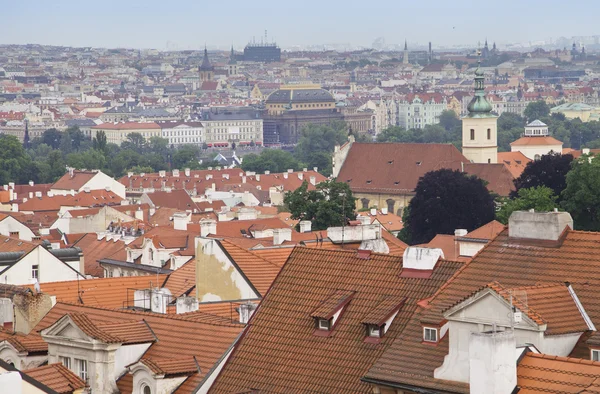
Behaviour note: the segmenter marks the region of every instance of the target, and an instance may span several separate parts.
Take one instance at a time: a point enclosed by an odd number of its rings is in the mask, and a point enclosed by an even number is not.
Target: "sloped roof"
[[[444,168],[455,170],[461,170],[461,162],[468,165],[469,161],[451,144],[384,143],[354,143],[350,149],[338,176],[336,181],[348,183],[353,192],[403,194],[413,192],[420,177],[428,172]]]
[[[165,191],[158,191],[151,193],[146,193],[147,196],[152,202],[156,207],[163,207],[174,208],[180,211],[193,210],[198,208],[190,196],[185,190],[181,189],[177,189],[169,192]]]
[[[81,171],[75,170],[72,177],[70,173],[65,174],[51,186],[51,189],[64,190],[78,190],[84,186],[88,182],[97,174],[97,172],[85,171]]]
[[[498,152],[498,163],[504,163],[513,176],[514,178],[518,178],[521,174],[525,168],[528,163],[532,161],[532,160],[528,158],[519,151],[513,152]]]
[[[496,220],[492,220],[492,221],[470,232],[460,238],[469,238],[476,239],[491,240],[494,238],[506,228],[506,226]]]
[[[72,246],[79,247],[83,251],[85,270],[85,274],[100,278],[104,277],[104,270],[97,261],[108,257],[119,260],[125,260],[126,256],[125,243],[120,240],[107,240],[104,238],[98,241],[96,233],[88,233],[75,242]]]
[[[261,392],[279,393],[300,392],[340,392],[367,393],[371,392],[369,385],[359,380],[369,367],[389,345],[415,310],[417,301],[430,295],[457,270],[461,263],[441,261],[436,267],[430,279],[400,278],[402,256],[371,254],[369,259],[359,259],[355,250],[322,250],[303,247],[296,247],[273,285],[255,313],[247,330],[212,387],[210,393],[239,393],[254,389]],[[378,345],[364,343],[365,327],[361,322],[366,315],[375,309],[386,296],[408,298],[387,332]],[[332,335],[326,338],[313,335],[314,322],[310,314],[336,291],[356,292],[338,319]]]
[[[374,364],[366,375],[368,379],[393,382],[433,389],[453,389],[459,392],[468,392],[468,385],[463,383],[442,381],[433,378],[433,370],[443,364],[444,357],[448,354],[448,336],[443,336],[437,346],[422,345],[422,321],[437,324],[443,321],[442,311],[453,305],[492,281],[497,281],[507,288],[527,287],[533,284],[559,284],[570,283],[594,325],[600,323],[600,306],[597,302],[597,288],[600,284],[600,233],[593,233],[567,230],[561,244],[551,247],[522,242],[508,237],[508,229],[504,230],[459,271],[452,279],[441,288],[429,302],[428,309],[424,309],[414,316],[403,333],[378,361]],[[559,308],[555,311],[551,309],[550,305],[544,301],[542,309],[549,306],[545,318],[549,321],[558,319],[558,328],[562,323],[564,311]],[[583,352],[586,345],[584,340],[577,345]],[[571,324],[569,317],[564,324]],[[415,358],[415,353],[421,356]]]
[[[564,143],[550,136],[524,136],[509,144],[512,146],[551,146],[562,145]],[[560,154],[562,150],[558,152]]]
[[[169,274],[163,286],[170,290],[173,297],[177,297],[188,294],[195,288],[196,282],[196,259],[191,259],[182,266]]]
[[[485,163],[469,163],[464,165],[464,170],[467,174],[476,176],[487,182],[486,186],[488,190],[501,196],[508,196],[512,190],[516,190],[513,182],[514,178],[510,170],[502,163],[493,164]]]
[[[600,362],[574,358],[562,357],[540,354],[531,352],[525,354],[517,366],[517,384],[520,394],[551,393],[587,393],[591,394],[600,392]]]
[[[218,322],[214,319],[210,319],[211,322],[188,320],[177,315],[140,312],[130,310],[124,311],[113,310],[96,307],[89,307],[67,304],[58,302],[46,315],[34,329],[40,331],[52,325],[67,313],[78,313],[85,314],[90,321],[99,326],[110,324],[119,324],[139,322],[143,319],[157,339],[143,355],[141,360],[150,360],[168,369],[169,373],[190,375],[185,383],[185,387],[181,386],[175,393],[191,393],[215,364],[229,348],[241,332],[245,325],[229,323],[222,319]],[[195,359],[200,371],[190,371],[190,361]],[[127,386],[127,377],[123,387]],[[179,360],[173,364],[171,360]]]
[[[70,394],[79,389],[83,389],[88,385],[81,378],[67,368],[61,363],[54,363],[22,371],[25,374],[39,382],[58,393],[63,394]]]

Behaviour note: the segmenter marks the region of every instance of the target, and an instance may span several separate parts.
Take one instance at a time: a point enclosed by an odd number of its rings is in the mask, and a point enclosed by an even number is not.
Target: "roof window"
[[[311,317],[315,320],[315,328],[314,335],[319,336],[329,336],[339,320],[340,317],[346,306],[351,300],[355,292],[346,290],[336,290],[326,299],[311,313]]]
[[[394,319],[407,299],[404,297],[387,297],[380,302],[377,306],[362,319],[362,323],[365,325],[366,331],[364,342],[373,343],[379,343],[380,339],[384,337],[391,325]]]
[[[433,327],[424,327],[423,330],[423,340],[424,342],[437,343],[438,341],[438,329]]]
[[[367,180],[366,182],[367,184],[371,184],[372,182],[372,180]]]
[[[420,166],[422,162],[421,161],[417,161],[416,164],[418,166]]]

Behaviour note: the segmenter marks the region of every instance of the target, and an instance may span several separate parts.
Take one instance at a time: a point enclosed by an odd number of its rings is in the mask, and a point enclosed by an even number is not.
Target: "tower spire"
[[[481,50],[478,50],[477,54],[478,56],[478,65],[475,71],[475,94],[472,100],[468,105],[469,117],[486,117],[493,110],[491,105],[485,96],[485,92],[484,79],[485,79],[483,70],[481,68]]]

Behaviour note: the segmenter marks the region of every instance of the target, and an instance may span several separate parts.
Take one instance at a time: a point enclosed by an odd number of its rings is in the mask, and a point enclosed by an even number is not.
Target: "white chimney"
[[[166,172],[165,170],[164,170],[160,170],[159,173],[159,177],[163,178],[164,176],[165,178]]]
[[[156,210],[154,207],[150,207],[149,210],[149,216],[151,217],[155,214]]]
[[[388,210],[387,207],[383,207],[382,209],[381,207],[381,213],[382,215],[386,215],[388,214]]]
[[[246,176],[242,176],[242,183],[245,184],[247,180]]]
[[[176,305],[176,313],[179,314],[184,313],[193,312],[199,309],[199,305],[197,297],[186,296],[182,296],[177,298]]]
[[[246,302],[246,303],[239,305],[238,309],[239,317],[239,322],[245,324],[247,324],[250,319],[257,308],[257,305],[251,302]]]
[[[509,237],[514,238],[518,238],[544,240],[557,241],[567,226],[573,229],[573,220],[571,216],[568,212],[544,212],[522,211],[514,211],[509,218]]]
[[[222,173],[222,178],[225,179],[229,180],[229,175],[228,173],[224,173],[223,175]]]
[[[128,178],[130,178],[135,174],[132,172],[128,172],[128,175],[127,173]]]
[[[292,229],[290,228],[279,228],[277,229],[273,229],[273,244],[276,245],[281,245],[283,242],[292,240]]]
[[[256,209],[247,207],[240,207],[238,211],[238,220],[256,220],[258,216],[258,212]],[[249,191],[245,191],[246,194]]]
[[[283,177],[284,179],[288,179],[288,173],[283,173]]]
[[[173,169],[172,173],[173,177],[179,177],[180,173],[179,175],[179,169]]]
[[[141,208],[139,207],[138,207],[134,214],[136,219],[139,220],[143,220],[144,218],[144,214]]]
[[[377,214],[377,209],[375,208],[371,208],[370,211],[370,215],[372,216],[376,216]]]
[[[299,222],[300,232],[303,233],[311,232],[312,224],[313,223],[309,220],[303,220]]]
[[[431,271],[435,266],[437,262],[440,258],[444,259],[444,255],[442,249],[436,248],[430,248],[411,246],[406,248],[403,255],[403,269]]]
[[[292,173],[295,171],[292,169],[288,169],[287,171],[288,173]]]
[[[266,175],[270,175],[270,171],[268,170],[267,170],[263,173]]]
[[[213,178],[213,175],[211,174],[207,174],[205,177],[206,180],[209,180]]]
[[[590,153],[590,149],[588,148],[583,148],[582,150],[582,154],[586,155]]]
[[[314,172],[318,172],[318,167],[313,167]]]
[[[14,189],[15,187],[15,183],[13,182],[9,182],[8,185],[10,189]]]
[[[71,189],[69,192],[71,196],[75,196],[76,193],[75,190]]]
[[[516,342],[513,330],[495,332],[472,332],[469,341],[469,373],[470,393],[506,394],[514,392],[517,382],[517,364],[515,356]]]
[[[29,181],[29,185],[32,186],[34,186],[34,181]]]
[[[105,186],[105,188],[104,188],[106,192],[111,192],[111,186]]]
[[[310,176],[309,178],[310,184],[315,185],[316,185],[316,177],[314,176]]]
[[[183,212],[175,212],[173,215],[173,219],[174,229],[176,230],[180,230],[187,231],[188,217],[187,213]]]
[[[207,237],[210,233],[211,234],[215,235],[217,232],[217,222],[213,219],[206,219],[200,221],[201,233],[199,234],[203,237]]]
[[[370,225],[371,223],[371,219],[369,216],[365,215],[357,215],[356,219],[359,221],[360,221],[361,225]]]
[[[85,186],[83,189],[84,192],[86,193],[90,193],[91,191],[91,190],[89,186]]]
[[[256,174],[255,177],[256,177],[256,181],[260,181],[261,177],[261,175],[260,174]]]
[[[469,232],[465,229],[455,229],[454,233],[455,237],[462,237],[467,235],[468,233]]]
[[[31,199],[34,197],[34,192],[29,192],[28,194],[28,198]]]
[[[150,308],[152,312],[166,314],[167,312],[167,305],[171,302],[172,296],[170,291],[166,288],[159,289],[155,289],[150,292]]]
[[[303,168],[303,172],[307,172],[308,171],[307,168]]]
[[[303,180],[303,178],[304,174],[302,172],[298,172],[298,173],[297,175],[299,180]]]
[[[185,168],[184,170],[186,178],[187,177],[191,176],[190,175],[190,168]]]

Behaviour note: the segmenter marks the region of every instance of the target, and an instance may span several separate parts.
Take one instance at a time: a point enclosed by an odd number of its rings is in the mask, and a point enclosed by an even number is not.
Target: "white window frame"
[[[593,361],[600,361],[600,349],[591,349],[591,358],[589,358]],[[594,358],[594,355],[596,355],[596,358]]]
[[[86,382],[87,382],[89,377],[88,372],[88,365],[87,360],[81,359],[75,359],[76,364],[77,368],[77,373],[80,378]]]
[[[381,327],[374,325],[369,325],[368,328],[368,333],[370,337],[380,338],[381,336]]]
[[[330,329],[329,324],[329,320],[320,318],[318,320],[318,328],[321,330],[328,330]],[[325,325],[322,324],[324,323]]]
[[[429,327],[424,327],[423,330],[423,340],[426,342],[438,343],[438,330],[437,328]],[[433,339],[431,333],[433,333],[434,338]]]
[[[37,263],[36,265],[32,265],[31,274],[32,275],[32,279],[39,279],[39,266]]]
[[[59,360],[67,369],[71,370],[71,358],[69,357],[63,356],[59,356]]]

